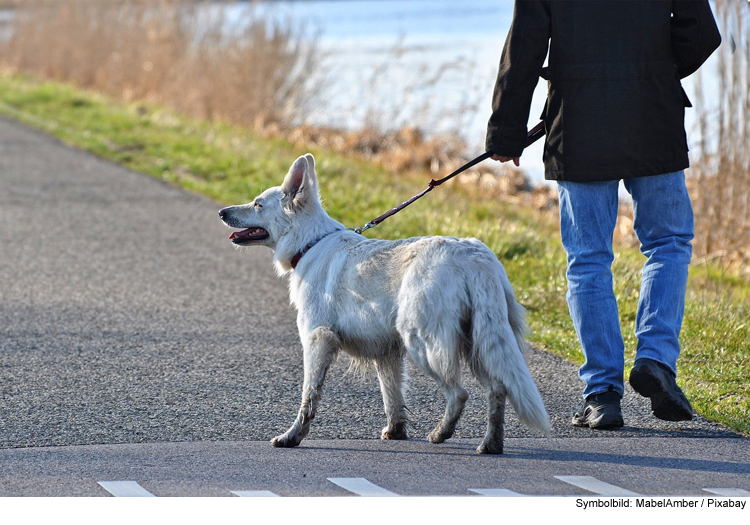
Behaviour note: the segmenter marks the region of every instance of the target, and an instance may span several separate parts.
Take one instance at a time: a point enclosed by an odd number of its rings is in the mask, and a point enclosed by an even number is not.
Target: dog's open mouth
[[[244,230],[233,232],[229,238],[234,244],[241,245],[250,244],[254,242],[261,241],[269,237],[268,233],[265,229],[257,227],[252,227]]]

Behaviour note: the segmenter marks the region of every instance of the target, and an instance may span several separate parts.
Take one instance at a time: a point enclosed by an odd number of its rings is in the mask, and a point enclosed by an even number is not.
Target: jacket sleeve
[[[678,77],[684,78],[695,72],[719,46],[721,42],[721,37],[709,4],[708,0],[673,0],[671,28],[672,49],[678,68]]]
[[[495,85],[492,104],[492,114],[489,120],[486,142],[486,151],[509,157],[519,157],[525,147],[528,120],[533,93],[538,81],[547,52],[550,38],[550,12],[548,0],[516,0],[513,21],[502,52],[497,80]]]

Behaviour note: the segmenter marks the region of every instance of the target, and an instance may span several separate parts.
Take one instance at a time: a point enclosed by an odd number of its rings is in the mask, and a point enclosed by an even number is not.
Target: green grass
[[[266,187],[279,184],[294,159],[307,151],[279,139],[265,139],[241,127],[202,122],[181,117],[163,108],[142,103],[124,104],[64,85],[8,76],[0,78],[0,113],[55,136],[65,142],[134,169],[171,182],[224,203],[245,203]],[[583,360],[565,302],[565,258],[554,218],[523,207],[506,204],[481,193],[454,185],[440,188],[366,234],[371,237],[390,238],[440,234],[477,237],[490,246],[506,267],[522,304],[528,309],[533,342],[544,349],[579,364]],[[680,381],[697,412],[744,434],[750,434],[750,308],[747,277],[723,274],[717,267],[703,264],[692,269],[682,336],[683,352],[679,363]],[[321,188],[328,213],[348,226],[359,226],[426,187],[430,174],[398,175],[358,158],[310,147],[317,159]],[[643,257],[634,249],[619,248],[614,262],[615,290],[619,303],[628,369],[632,366],[635,348],[633,329]]]

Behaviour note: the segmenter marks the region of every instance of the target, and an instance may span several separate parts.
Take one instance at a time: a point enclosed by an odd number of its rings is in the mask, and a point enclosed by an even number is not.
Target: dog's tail
[[[502,265],[495,259],[492,265],[496,270],[492,274],[496,277],[492,283],[486,282],[486,276],[475,275],[472,299],[474,310],[472,317],[472,343],[474,359],[479,359],[485,372],[491,381],[499,381],[505,387],[509,400],[520,420],[527,425],[540,431],[546,435],[550,432],[549,418],[538,390],[532,378],[524,357],[527,350],[526,337],[527,333],[526,314],[525,310],[515,299],[514,291],[508,280]],[[508,323],[504,322],[506,310]]]

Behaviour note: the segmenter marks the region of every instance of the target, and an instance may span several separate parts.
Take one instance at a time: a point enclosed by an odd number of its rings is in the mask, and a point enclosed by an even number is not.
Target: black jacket
[[[516,0],[513,22],[503,50],[493,100],[493,112],[489,122],[486,144],[487,151],[510,157],[520,156],[523,150],[532,96],[540,74],[548,79],[548,96],[543,117],[547,133],[544,151],[545,179],[581,182],[618,179],[662,174],[681,170],[689,166],[687,141],[684,126],[684,108],[690,105],[679,80],[694,72],[720,44],[721,38],[707,0]],[[549,46],[549,68],[542,69]]]

